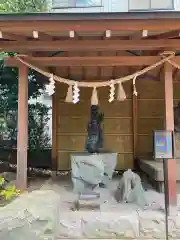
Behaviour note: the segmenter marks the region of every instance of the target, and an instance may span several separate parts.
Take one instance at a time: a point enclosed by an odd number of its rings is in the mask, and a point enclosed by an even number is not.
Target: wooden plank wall
[[[81,93],[81,99],[80,103],[74,105],[74,104],[65,103],[64,99],[67,89],[64,85],[58,85],[57,90],[58,95],[57,102],[57,147],[58,169],[62,170],[70,168],[70,153],[75,152],[80,152],[84,151],[85,143],[87,136],[87,132],[86,132],[88,120],[90,115],[90,107],[91,89],[83,89]],[[100,109],[105,115],[104,127],[105,141],[104,145],[105,150],[118,152],[118,160],[117,169],[124,169],[133,167],[133,159],[132,124],[132,102],[131,98],[123,102],[114,102],[110,104],[107,99],[108,93],[108,88],[103,88],[99,92],[99,96],[100,100],[99,105]],[[131,90],[131,86],[130,82],[125,84],[126,93]]]
[[[64,102],[67,90],[67,86],[59,83],[56,88],[56,104],[54,104],[56,112],[56,119],[52,122],[56,123],[53,139],[56,143],[53,155],[57,160],[58,170],[65,170],[70,169],[70,153],[75,152],[84,151],[87,134],[86,130],[90,112],[90,106],[91,90],[86,88],[80,90],[80,103],[75,105]],[[118,102],[116,101],[110,104],[108,101],[109,92],[109,88],[102,88],[98,90],[100,110],[104,112],[105,116],[104,126],[105,140],[105,150],[118,152],[118,161],[117,168],[118,170],[130,168],[133,168],[133,142],[132,99],[132,80],[124,84],[125,90],[127,94],[127,99],[123,102]],[[136,83],[138,94],[137,112],[138,116],[137,143],[137,156],[146,158],[148,157],[152,158],[153,148],[153,130],[164,129],[164,90],[163,77],[160,82],[146,79],[137,79]],[[106,67],[102,68],[94,67],[90,67],[86,68],[82,67],[68,67],[66,68],[60,68],[56,69],[57,75],[76,80],[82,80],[91,81],[99,79],[102,80],[107,80],[127,75],[131,69],[120,67]],[[180,83],[176,76],[176,81],[174,83],[174,105],[180,100]],[[87,55],[98,55],[92,52]],[[112,55],[118,55],[118,53],[109,53]],[[73,52],[75,56],[80,54]],[[137,69],[132,69],[134,73]]]
[[[152,157],[153,151],[153,132],[155,129],[158,130],[162,130],[164,126],[164,90],[163,81],[137,80],[138,102],[138,137],[137,148],[138,156],[141,157]]]
[[[80,102],[76,104],[65,103],[64,100],[66,96],[67,86],[59,83],[56,88],[56,102],[55,106],[56,110],[56,150],[58,170],[65,170],[70,169],[70,154],[73,152],[80,152],[84,151],[87,134],[86,130],[90,114],[90,101],[92,89],[82,88],[80,94]],[[128,98],[125,102],[118,102],[108,103],[109,90],[107,87],[98,90],[100,111],[104,112],[105,118],[104,124],[105,142],[104,150],[118,152],[118,160],[117,169],[122,169],[133,168],[133,148],[132,125],[132,81],[123,84]],[[117,76],[127,75],[127,72],[120,67],[115,68],[109,67],[99,69],[98,67],[78,68],[69,67],[67,68],[58,68],[56,73],[60,76],[72,79],[84,79],[92,81],[95,79],[107,80]]]
[[[161,81],[138,80],[137,79],[138,101],[138,137],[137,148],[138,156],[146,158],[152,158],[153,152],[153,130],[160,130],[164,129],[164,112],[165,108],[164,103],[164,83],[162,78]],[[175,80],[173,84],[174,94],[174,106],[180,101],[180,81]]]

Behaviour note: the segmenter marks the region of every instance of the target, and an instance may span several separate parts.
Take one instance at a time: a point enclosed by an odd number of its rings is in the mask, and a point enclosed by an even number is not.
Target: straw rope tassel
[[[49,79],[49,83],[50,84],[46,85],[46,91],[50,97],[51,96],[54,94],[55,90],[55,86],[54,75],[52,74],[50,74]]]
[[[49,75],[49,82],[51,83],[53,80],[53,74],[51,72]]]
[[[109,100],[107,100],[111,103],[114,99],[115,91],[115,87],[114,82],[115,81],[111,80],[110,89]]]
[[[67,92],[67,93],[66,97],[65,102],[70,103],[74,102],[73,101],[73,92],[72,85],[69,85]]]
[[[80,91],[77,83],[75,83],[73,87],[73,103],[75,104],[79,102],[79,98],[80,94],[79,93]]]
[[[96,87],[94,87],[92,93],[91,101],[91,105],[98,105],[98,96]]]
[[[169,52],[164,52],[160,55],[163,57],[161,60],[134,73],[117,79],[114,79],[114,84],[119,84],[121,80],[121,82],[125,82],[131,80],[136,76],[139,76],[167,62],[168,62],[172,65],[176,66],[176,67],[180,68],[180,65],[178,65],[170,59],[173,59],[175,56],[175,52],[167,51]],[[23,56],[21,55],[13,57],[22,63],[38,72],[47,77],[50,77],[50,73],[41,69],[25,60]],[[78,87],[101,87],[110,86],[110,81],[96,82],[83,82],[83,81],[78,83]],[[66,79],[55,75],[54,74],[53,79],[61,83],[64,83],[70,85],[74,85],[74,80]]]
[[[133,79],[133,93],[136,97],[138,94],[136,88],[136,84],[135,86],[137,76],[136,75]]]
[[[118,87],[117,100],[120,101],[124,101],[126,98],[126,94],[121,82],[119,82]]]

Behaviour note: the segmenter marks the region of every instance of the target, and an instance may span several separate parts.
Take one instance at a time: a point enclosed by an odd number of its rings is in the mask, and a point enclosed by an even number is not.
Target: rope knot
[[[160,52],[160,56],[164,57],[173,56],[171,57],[175,56],[175,52],[173,51],[165,51],[161,53]]]

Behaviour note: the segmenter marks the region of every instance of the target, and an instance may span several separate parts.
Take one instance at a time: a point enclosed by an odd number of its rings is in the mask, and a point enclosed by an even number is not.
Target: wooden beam
[[[173,84],[172,71],[172,67],[169,63],[165,63],[164,68],[164,76],[165,96],[165,129],[167,130],[174,131],[174,123],[173,94]],[[166,160],[166,166],[167,174],[168,182],[167,180],[168,193],[169,213],[170,215],[174,213],[174,211],[176,208],[177,201],[176,196],[176,160],[168,159],[170,160]]]
[[[113,31],[140,31],[143,29],[160,31],[164,31],[179,30],[180,28],[180,18],[158,19],[138,19],[132,18],[134,19],[106,19],[108,20],[103,19],[93,20],[95,19],[87,20],[70,20],[66,21],[66,20],[44,20],[19,21],[4,21],[0,21],[0,30],[7,32],[33,32],[34,28],[38,31],[42,32],[55,31],[59,32],[62,31],[72,31],[70,30],[77,31],[100,31],[105,32],[107,29]]]
[[[73,30],[69,31],[69,37],[71,38],[75,38],[76,33],[74,32],[76,31],[71,31]]]
[[[53,39],[53,37],[48,34],[41,32],[37,31],[33,31],[33,35],[32,33],[33,37],[34,38],[38,40],[48,41],[52,41]]]
[[[22,35],[18,35],[10,33],[7,33],[0,31],[0,39],[9,40],[14,40],[18,41],[16,40],[20,41],[27,40],[27,37]]]
[[[155,36],[155,38],[160,39],[164,39],[165,38],[166,39],[171,38],[175,38],[180,36],[180,30],[173,30],[175,31],[170,31],[155,35],[153,35],[153,39]]]
[[[68,40],[46,41],[40,41],[42,40],[34,41],[22,41],[14,42],[8,41],[1,41],[0,49],[6,51],[17,51],[21,50],[32,51],[59,51],[57,50],[66,51],[106,51],[129,50],[156,50],[160,49],[167,50],[180,50],[180,41],[177,39],[171,39],[147,40],[149,39],[144,40],[138,39],[140,40],[113,40],[109,39],[107,40]]]
[[[129,39],[133,40],[134,38],[134,40],[137,39],[135,40],[146,38],[148,37],[148,30],[140,30],[142,31],[138,31],[129,36]]]
[[[162,59],[160,58],[162,57],[154,56],[89,56],[85,57],[22,57],[24,60],[35,65],[40,66],[48,67],[57,66],[64,66],[69,67],[67,66],[76,67],[82,67],[95,66],[99,67],[108,66],[147,66],[155,63]],[[19,65],[21,63],[15,58],[11,57],[7,57],[6,59],[5,57],[5,62],[6,66],[10,67],[14,67]],[[180,64],[180,56],[173,59],[177,64]]]
[[[27,157],[28,137],[28,69],[25,65],[21,64],[19,68],[19,72],[18,93],[18,126],[17,147],[17,177],[16,182],[17,188],[23,191],[27,188]]]
[[[112,34],[111,31],[112,30],[106,30],[105,32],[105,36],[106,38],[110,38]]]

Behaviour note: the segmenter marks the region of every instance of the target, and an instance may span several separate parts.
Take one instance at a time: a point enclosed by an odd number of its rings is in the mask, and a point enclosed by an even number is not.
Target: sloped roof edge
[[[180,12],[169,11],[162,11],[156,12],[150,11],[148,12],[121,12],[115,13],[117,12],[105,13],[54,13],[5,13],[1,13],[0,16],[0,21],[52,21],[50,20],[55,21],[60,20],[64,21],[73,20],[102,20],[129,19],[176,19],[180,19]]]

